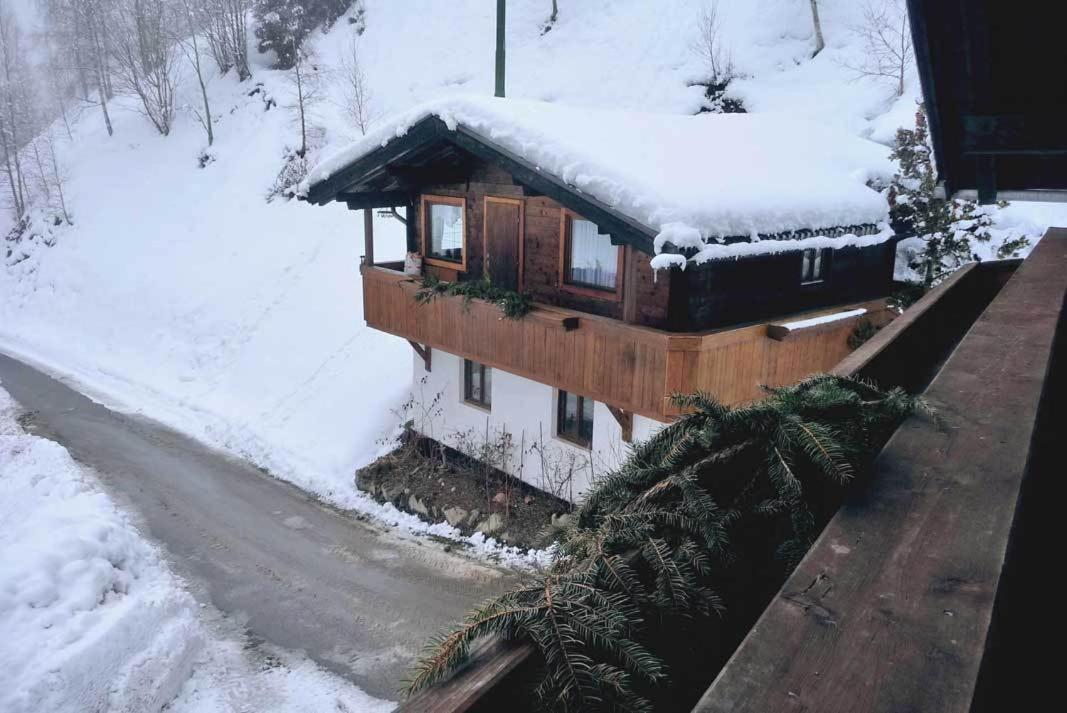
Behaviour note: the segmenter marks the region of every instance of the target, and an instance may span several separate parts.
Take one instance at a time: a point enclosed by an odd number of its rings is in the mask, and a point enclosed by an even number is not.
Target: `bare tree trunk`
[[[38,137],[35,137],[30,143],[32,147],[35,161],[37,167],[40,186],[45,195],[46,199],[51,199],[51,191],[48,184],[48,178],[42,162],[38,144]]]
[[[9,147],[8,136],[4,122],[0,118],[0,141],[3,145],[5,166],[8,181],[12,194],[13,206],[16,214],[16,218],[21,218],[23,214],[23,207],[20,201],[13,169],[10,156],[11,152]]]
[[[812,55],[813,58],[819,54],[825,47],[825,43],[818,10],[817,0],[810,0],[810,4],[813,22],[815,37],[815,49]]]
[[[97,68],[97,78],[99,90],[99,101],[101,108],[107,132],[109,136],[113,136],[113,129],[107,105],[107,93],[104,87],[104,79],[103,81],[104,71],[102,66],[98,61]]]
[[[897,96],[900,97],[904,95],[905,87],[905,72],[908,66],[907,57],[911,55],[910,34],[910,29],[908,25],[908,16],[906,10],[902,15],[900,33],[900,46],[899,55],[901,59],[898,65],[898,79]]]
[[[300,157],[305,157],[307,149],[306,112],[304,91],[303,68],[303,62],[299,55],[299,51],[295,46],[295,40],[293,41],[295,60],[294,68],[295,82],[297,91],[298,109],[301,134],[301,148],[299,153]]]
[[[48,137],[48,146],[55,184],[64,220],[68,225],[72,224],[65,202],[65,197],[63,189],[63,179],[59,167],[54,144],[54,139],[49,130]]]
[[[213,129],[209,101],[202,69],[201,56],[197,34],[201,27],[201,22],[194,23],[194,8],[190,5],[189,0],[183,0],[186,22],[187,38],[177,40],[187,58],[194,67],[201,93],[204,110],[203,117],[199,117],[207,133],[208,146],[213,145]]]
[[[113,137],[113,129],[107,105],[109,95],[105,78],[106,74],[103,55],[104,51],[98,24],[100,19],[94,12],[85,19],[90,38],[92,49],[91,53],[93,57],[93,68],[99,96],[99,101],[108,135]]]

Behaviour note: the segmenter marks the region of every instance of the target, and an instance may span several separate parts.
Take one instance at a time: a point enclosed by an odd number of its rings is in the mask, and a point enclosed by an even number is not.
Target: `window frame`
[[[492,367],[470,359],[463,359],[462,374],[463,402],[469,406],[492,412],[492,377],[490,377],[490,388],[486,390],[486,371],[491,373]],[[476,367],[479,372],[480,386],[483,396],[481,400],[472,397],[473,374]]]
[[[830,248],[809,248],[801,251],[801,265],[800,286],[813,286],[826,283],[828,279],[829,268],[832,260]],[[818,257],[818,275],[815,274],[814,259],[812,262],[812,277],[808,280],[808,274],[805,268],[805,263],[811,253]]]
[[[594,286],[569,282],[567,278],[569,273],[572,236],[572,224],[574,219],[590,221],[579,214],[561,207],[560,226],[560,249],[558,269],[558,288],[564,291],[592,298],[617,302],[621,302],[623,298],[624,268],[625,251],[622,246],[614,246],[617,253],[616,279],[614,289],[600,288]]]
[[[583,396],[573,392],[568,392],[563,389],[556,389],[556,422],[555,433],[556,437],[570,444],[584,449],[591,450],[595,431],[595,400]],[[566,398],[569,394],[577,399],[577,432],[573,433],[563,430],[566,422]],[[590,431],[587,442],[581,436],[581,425],[587,408],[590,416]]]
[[[424,264],[466,272],[469,252],[466,201],[466,197],[429,194],[422,194],[420,202],[421,251]],[[431,240],[431,213],[433,204],[460,207],[462,214],[462,260],[454,261],[431,256],[429,252]]]

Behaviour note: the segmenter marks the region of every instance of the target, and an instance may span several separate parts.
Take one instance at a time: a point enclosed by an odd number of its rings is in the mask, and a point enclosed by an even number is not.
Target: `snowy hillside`
[[[55,129],[73,226],[37,225],[40,237],[13,245],[0,270],[0,347],[75,380],[97,399],[162,420],[346,507],[365,503],[352,484],[352,470],[373,458],[396,423],[391,412],[409,390],[412,356],[407,343],[363,326],[358,267],[363,221],[342,206],[311,207],[303,203],[265,200],[287,150],[298,146],[291,83],[252,51],[252,79],[239,83],[233,74],[211,77],[207,88],[214,115],[215,143],[205,168],[197,164],[207,142],[191,110],[199,104],[199,86],[187,68],[179,86],[179,111],[170,136],[160,136],[136,110],[132,97],[118,98],[111,106],[114,136],[108,137],[96,108],[84,106],[72,127],[73,139]],[[702,107],[707,69],[693,47],[703,0],[562,0],[559,21],[542,35],[550,3],[544,0],[510,0],[508,7],[508,95],[578,105],[690,114]],[[856,76],[865,48],[853,28],[861,21],[861,4],[846,0],[820,2],[827,48],[813,60],[809,4],[800,0],[724,0],[719,5],[723,37],[740,75],[730,89],[752,111],[791,116],[885,142],[899,125],[910,124],[919,87],[911,76],[901,99],[885,81]],[[358,55],[370,89],[372,115],[379,118],[447,93],[492,93],[494,5],[483,0],[368,0]],[[322,138],[314,157],[324,157],[360,136],[340,107],[339,72],[357,27],[343,18],[327,33],[312,36],[325,95],[313,110],[314,135]],[[403,227],[383,217],[376,226],[376,256],[386,260],[403,255]]]

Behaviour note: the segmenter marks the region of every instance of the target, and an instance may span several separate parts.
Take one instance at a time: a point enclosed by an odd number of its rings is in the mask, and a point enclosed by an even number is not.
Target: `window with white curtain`
[[[590,221],[575,217],[569,217],[567,233],[567,262],[565,266],[565,281],[570,284],[612,291],[616,290],[618,275],[618,247],[611,244],[609,236],[600,234],[596,225]]]
[[[802,285],[819,283],[824,281],[826,268],[829,258],[829,249],[807,249],[802,252],[801,280]]]
[[[429,202],[429,223],[427,227],[429,235],[426,248],[427,257],[459,263],[463,262],[464,233],[463,206],[444,203]]]

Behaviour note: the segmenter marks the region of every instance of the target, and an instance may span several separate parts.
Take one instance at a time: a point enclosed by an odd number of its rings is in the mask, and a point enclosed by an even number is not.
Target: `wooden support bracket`
[[[418,355],[423,359],[425,371],[431,372],[432,354],[432,349],[429,345],[423,346],[411,340],[407,340],[408,342]]]
[[[622,438],[624,442],[631,443],[633,436],[633,413],[608,405],[607,407],[615,419],[619,424],[622,430]]]

